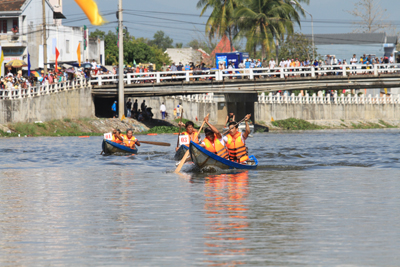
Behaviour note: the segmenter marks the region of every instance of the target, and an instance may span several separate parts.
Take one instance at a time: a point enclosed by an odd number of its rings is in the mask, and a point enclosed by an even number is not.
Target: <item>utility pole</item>
[[[46,15],[45,10],[46,12],[45,4],[45,0],[42,0],[43,19],[43,56],[44,56],[43,60],[44,66],[44,75],[47,75],[47,38],[46,21]]]
[[[118,113],[120,119],[124,114],[124,68],[123,70],[124,66],[123,45],[123,22],[122,24],[123,19],[122,4],[122,0],[119,0],[119,7],[118,16],[119,24],[118,22],[119,28],[118,27],[119,33],[119,77],[118,98]]]

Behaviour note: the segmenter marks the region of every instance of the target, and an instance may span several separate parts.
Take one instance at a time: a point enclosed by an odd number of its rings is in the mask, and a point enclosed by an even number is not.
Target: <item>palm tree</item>
[[[235,10],[238,6],[239,0],[199,0],[197,4],[197,8],[202,8],[200,16],[201,16],[208,10],[206,9],[212,8],[212,12],[206,23],[206,32],[210,38],[217,36],[221,37],[226,34],[227,34],[230,41],[230,49],[232,53],[233,47],[232,40],[233,36],[237,30],[235,23],[234,14]]]
[[[274,42],[274,38],[278,40],[283,39],[285,34],[293,34],[293,21],[300,25],[300,18],[295,8],[285,0],[244,0],[243,5],[238,7],[235,12],[236,23],[240,30],[235,38],[245,36],[247,39],[247,49],[255,48],[257,45],[261,45],[262,51],[262,58],[265,59],[265,52],[270,50],[275,46]]]

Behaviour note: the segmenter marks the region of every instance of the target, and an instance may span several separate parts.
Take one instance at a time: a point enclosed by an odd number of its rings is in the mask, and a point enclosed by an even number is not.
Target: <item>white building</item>
[[[10,61],[16,59],[21,59],[27,62],[27,56],[29,51],[32,69],[41,68],[44,66],[43,57],[43,11],[42,0],[0,0],[0,42],[4,55],[4,61],[1,67],[1,77],[5,72],[4,65]],[[62,12],[62,0],[45,0],[45,9],[47,29],[47,63],[55,63],[55,48],[59,49],[60,55],[57,61],[61,62],[78,60],[77,49],[79,44],[81,44],[81,59],[83,63],[87,58],[91,60],[94,59],[99,63],[104,65],[104,41],[90,42],[88,37],[88,47],[86,51],[83,46],[84,36],[84,32],[83,27],[71,27],[62,25],[62,19],[66,19]],[[93,48],[94,53],[91,52],[91,45]]]

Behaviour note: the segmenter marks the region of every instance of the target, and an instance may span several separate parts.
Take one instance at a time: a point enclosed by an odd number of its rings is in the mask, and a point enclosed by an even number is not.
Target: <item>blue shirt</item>
[[[250,68],[250,63],[251,62],[247,61],[245,63],[245,68]]]
[[[116,104],[115,102],[112,106],[112,110],[116,112],[117,110]]]

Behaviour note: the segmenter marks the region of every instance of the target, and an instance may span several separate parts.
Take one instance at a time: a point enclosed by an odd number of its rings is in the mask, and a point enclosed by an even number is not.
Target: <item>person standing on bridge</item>
[[[111,109],[113,113],[113,118],[116,118],[117,116],[117,102],[116,100],[113,104]]]
[[[165,120],[166,108],[167,107],[163,104],[165,103],[163,102],[160,107],[160,112],[162,116],[162,120]]]

